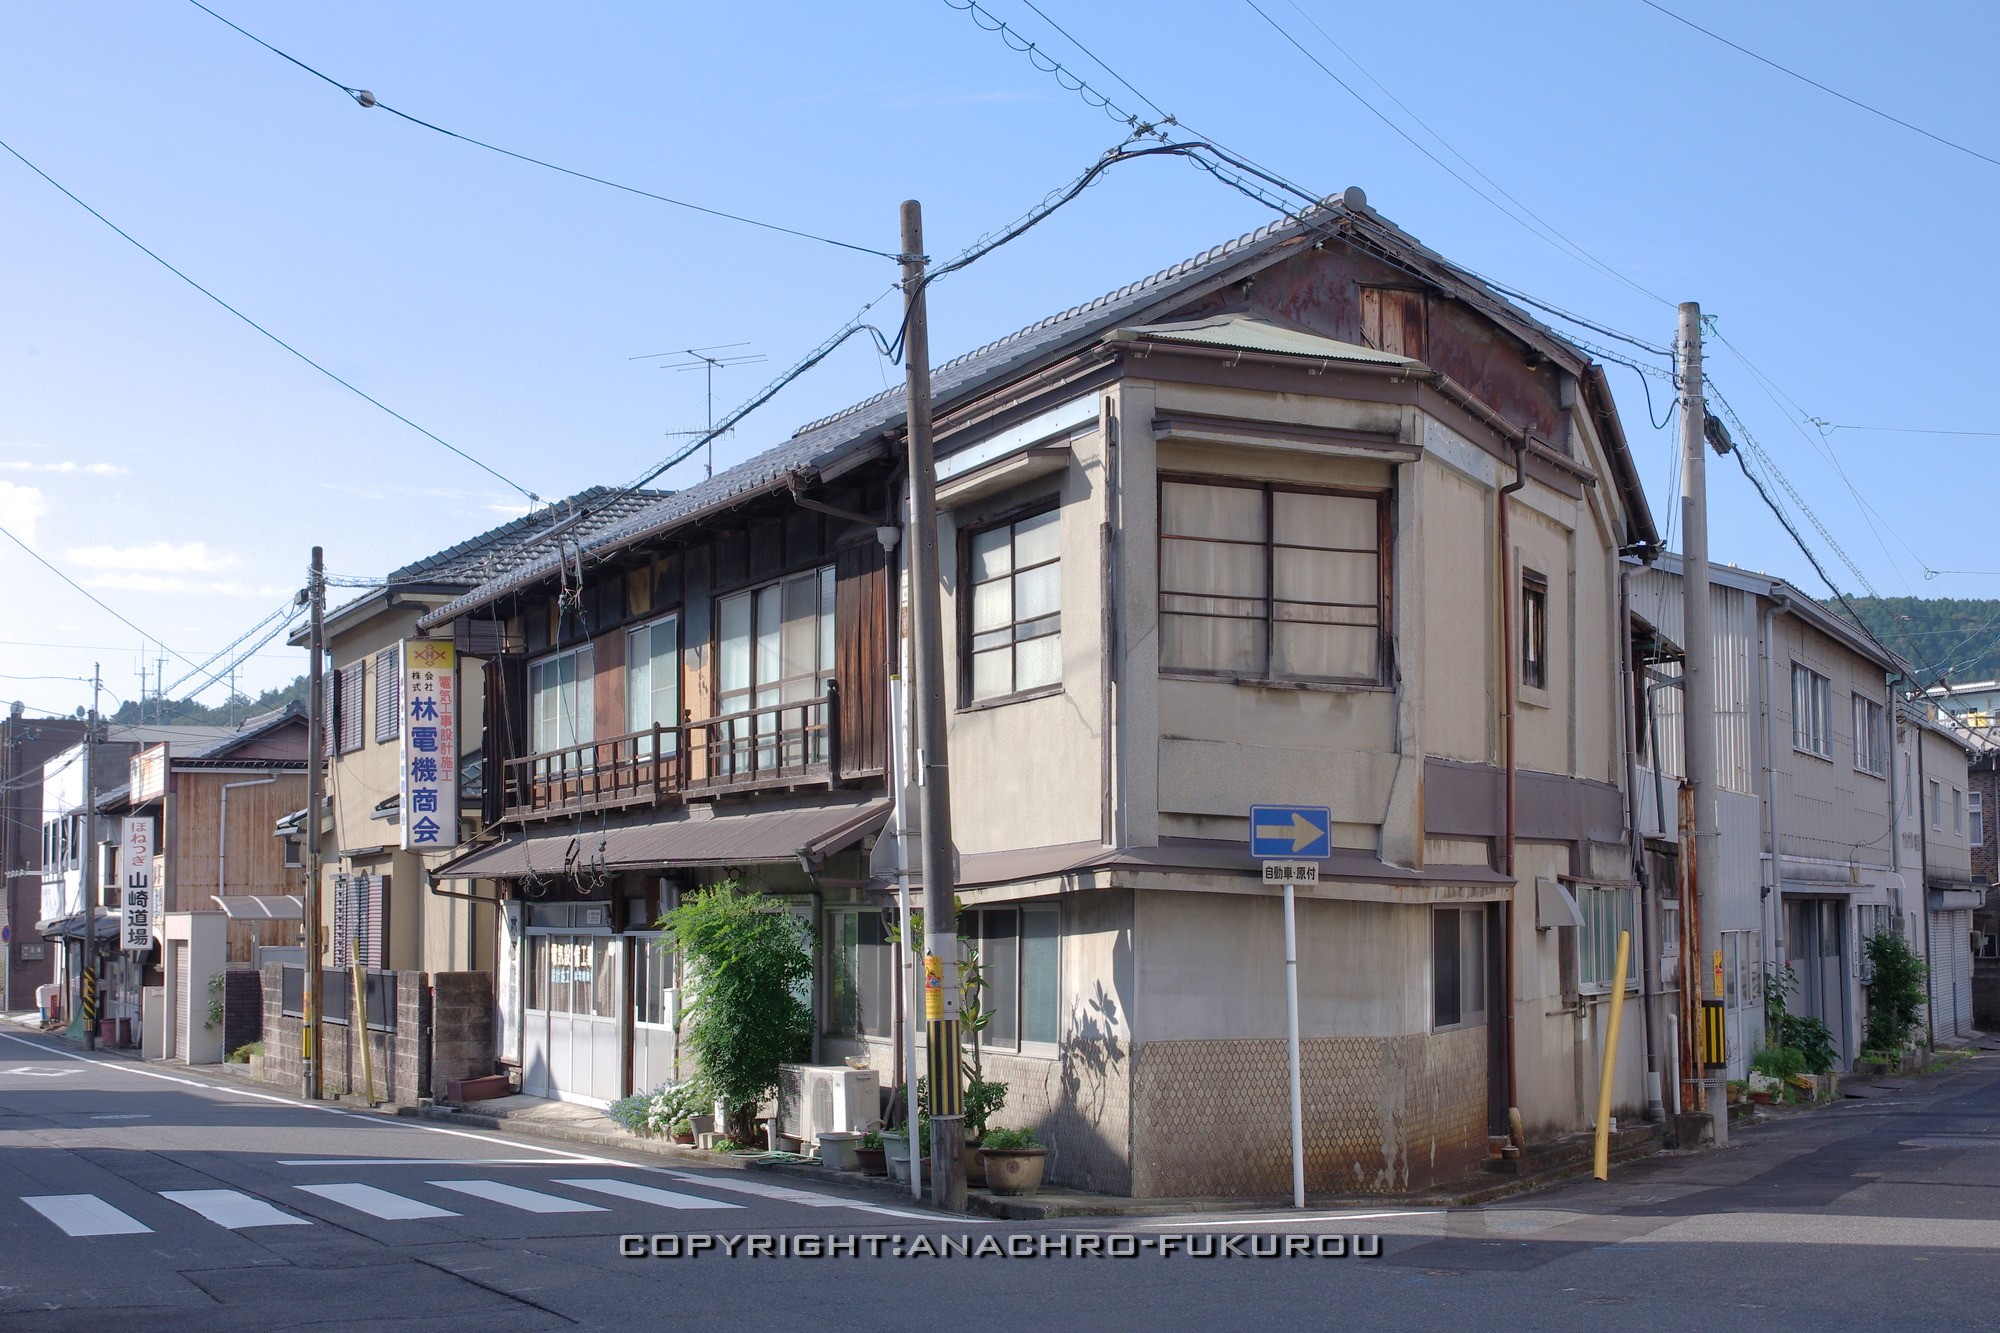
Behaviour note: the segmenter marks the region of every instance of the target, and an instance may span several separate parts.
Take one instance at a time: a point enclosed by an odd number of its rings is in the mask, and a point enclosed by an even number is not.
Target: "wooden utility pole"
[[[94,663],[92,703],[86,727],[82,767],[82,779],[84,810],[81,877],[82,895],[82,968],[80,978],[80,1003],[86,1049],[95,1049],[97,1045],[99,1003],[95,951],[95,913],[98,888],[95,789],[96,777],[94,755],[98,731],[101,678],[99,665]]]
[[[925,293],[926,271],[920,203],[910,199],[901,205],[901,254],[905,305],[904,352],[906,371],[910,539],[909,548],[911,626],[914,654],[925,920],[925,972],[928,1108],[930,1120],[933,1201],[942,1208],[962,1211],[965,1205],[963,1101],[959,1051],[959,1007],[955,875],[948,776],[946,709],[932,427],[932,410]],[[912,1170],[921,1169],[912,1125]]]
[[[1702,361],[1701,318],[1698,303],[1686,301],[1679,306],[1678,350],[1682,500],[1684,627],[1684,721],[1687,779],[1693,803],[1694,863],[1691,877],[1699,920],[1699,953],[1688,961],[1684,983],[1700,992],[1711,972],[1710,960],[1720,958],[1720,910],[1716,901],[1718,854],[1716,784],[1715,660],[1712,628],[1705,485],[1706,416]],[[1716,1144],[1728,1143],[1726,1098],[1720,1083],[1727,1072],[1705,1069]],[[1722,1001],[1720,989],[1706,1000]]]
[[[310,613],[307,715],[308,727],[307,803],[305,812],[306,880],[304,911],[304,962],[301,1046],[304,1097],[317,1099],[321,1092],[320,1040],[322,1003],[321,945],[321,820],[323,763],[328,722],[324,709],[323,634],[325,580],[322,547],[312,548],[308,590]]]

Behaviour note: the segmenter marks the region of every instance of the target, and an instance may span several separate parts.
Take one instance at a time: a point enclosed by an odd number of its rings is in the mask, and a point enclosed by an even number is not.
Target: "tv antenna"
[[[701,369],[705,372],[706,383],[707,431],[668,431],[667,435],[686,436],[701,434],[712,436],[714,432],[713,391],[713,377],[715,370],[768,361],[765,355],[735,353],[730,350],[751,345],[745,342],[684,349],[632,357],[633,361],[666,357],[685,357],[690,359],[665,364],[657,368],[682,372]],[[705,476],[713,477],[713,439],[709,438],[706,449]]]

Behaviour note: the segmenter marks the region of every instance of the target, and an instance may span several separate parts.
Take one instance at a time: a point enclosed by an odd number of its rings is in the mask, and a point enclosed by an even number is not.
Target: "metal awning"
[[[697,806],[673,818],[611,825],[557,821],[544,832],[513,836],[501,843],[474,849],[435,869],[432,877],[464,879],[556,876],[586,870],[655,869],[803,861],[812,865],[880,830],[891,814],[893,803],[885,799],[717,815]]]
[[[303,920],[304,913],[302,897],[298,895],[210,895],[212,900],[225,916],[233,920],[267,920],[296,921]]]
[[[43,938],[67,938],[81,940],[84,934],[84,916],[80,911],[66,917],[40,921],[35,930]],[[122,922],[121,912],[99,908],[96,913],[94,933],[101,946],[108,940],[115,946],[120,934]]]

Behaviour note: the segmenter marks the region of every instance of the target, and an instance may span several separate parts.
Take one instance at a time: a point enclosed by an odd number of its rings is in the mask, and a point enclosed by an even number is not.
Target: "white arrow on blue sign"
[[[1324,860],[1330,857],[1331,813],[1328,807],[1286,805],[1259,805],[1250,807],[1250,851],[1252,856],[1263,859],[1291,859]]]

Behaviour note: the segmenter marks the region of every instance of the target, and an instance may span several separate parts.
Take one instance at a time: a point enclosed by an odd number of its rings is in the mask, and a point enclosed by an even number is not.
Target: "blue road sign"
[[[1285,805],[1258,805],[1250,808],[1250,852],[1256,858],[1322,860],[1330,857],[1331,814],[1327,807]]]

